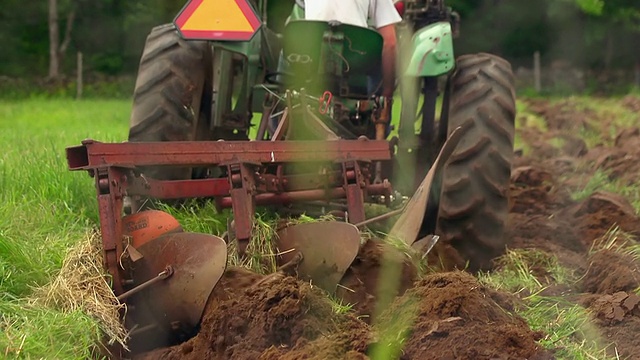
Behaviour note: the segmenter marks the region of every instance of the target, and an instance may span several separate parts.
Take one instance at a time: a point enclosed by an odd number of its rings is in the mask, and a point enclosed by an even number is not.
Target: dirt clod
[[[623,291],[631,291],[640,287],[640,270],[631,256],[608,250],[602,250],[591,256],[589,260],[589,267],[583,280],[583,290],[587,292],[602,294],[611,294]]]
[[[636,317],[640,316],[640,296],[634,293],[621,291],[612,294],[600,296],[586,301],[586,305],[591,308],[600,320],[608,325],[614,325],[623,321],[627,317]]]

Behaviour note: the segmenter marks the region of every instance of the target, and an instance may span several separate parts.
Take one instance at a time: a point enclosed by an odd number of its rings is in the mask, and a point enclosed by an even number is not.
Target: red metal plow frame
[[[97,194],[105,265],[113,278],[113,289],[117,296],[132,285],[132,277],[120,265],[124,248],[121,222],[124,196],[140,196],[163,199],[214,197],[219,208],[232,208],[240,251],[244,251],[249,242],[256,205],[283,204],[306,201],[346,198],[350,223],[357,223],[365,220],[364,201],[367,196],[378,195],[389,197],[392,192],[390,184],[386,181],[380,184],[371,184],[372,162],[391,160],[392,150],[389,142],[382,140],[288,141],[273,142],[267,141],[231,141],[120,143],[103,143],[92,140],[84,140],[80,146],[68,147],[66,151],[68,166],[71,171],[86,170],[95,179]],[[196,180],[161,181],[140,176],[137,168],[144,166],[166,166],[227,167],[227,177]],[[311,174],[282,175],[282,164],[311,162],[341,164],[341,169]],[[277,169],[274,174],[262,171],[269,167]]]

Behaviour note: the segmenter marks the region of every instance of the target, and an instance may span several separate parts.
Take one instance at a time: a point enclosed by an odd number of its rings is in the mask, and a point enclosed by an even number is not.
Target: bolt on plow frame
[[[396,1],[396,7],[404,19],[399,28],[400,119],[393,119],[392,100],[378,96],[369,84],[380,77],[383,40],[377,30],[340,23],[304,20],[304,1],[190,0],[172,23],[154,28],[146,39],[134,92],[128,142],[111,144],[88,139],[66,150],[69,170],[85,170],[95,179],[105,266],[117,298],[128,305],[125,320],[131,334],[162,345],[194,336],[211,293],[225,272],[229,250],[243,257],[252,239],[256,207],[320,205],[333,210],[335,220],[287,225],[277,230],[278,264],[296,263],[298,275],[333,294],[361,248],[361,229],[373,222],[400,215],[387,235],[428,251],[448,245],[444,263],[473,270],[486,269],[506,245],[503,233],[508,211],[508,192],[514,140],[515,96],[511,66],[504,60],[488,53],[454,57],[453,38],[458,32],[458,16],[440,0]],[[172,201],[191,198],[210,198],[219,210],[230,207],[233,219],[226,237],[184,231],[175,217],[152,206],[157,201]],[[365,217],[365,203],[386,204],[389,212],[369,220]],[[438,117],[436,107],[438,95],[442,95],[442,108]],[[251,122],[255,112],[261,114],[255,128]]]

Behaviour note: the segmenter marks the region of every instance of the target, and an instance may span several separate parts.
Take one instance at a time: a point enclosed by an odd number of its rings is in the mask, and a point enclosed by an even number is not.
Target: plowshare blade
[[[445,142],[433,165],[430,169],[410,200],[406,205],[402,214],[392,228],[388,235],[389,237],[405,241],[408,245],[412,245],[417,239],[425,214],[432,185],[436,176],[442,176],[442,171],[447,161],[455,149],[465,131],[460,126],[453,131]]]
[[[227,245],[220,237],[204,234],[184,232],[180,233],[166,234],[145,243],[136,249],[144,256],[134,265],[133,274],[135,284],[139,285],[155,277],[169,266],[173,269],[173,274],[166,279],[150,286],[131,299],[135,308],[142,307],[147,307],[155,322],[172,328],[193,329],[197,327],[201,319],[208,298],[225,271],[227,263]]]
[[[311,280],[313,284],[330,293],[334,292],[345,273],[357,255],[360,247],[360,235],[358,229],[354,225],[343,222],[328,221],[296,224],[278,231],[277,243],[280,254],[280,262],[285,263],[291,260],[297,252],[302,252],[303,259],[298,268],[298,276],[304,280]]]
[[[421,255],[423,259],[427,256],[439,240],[439,235],[429,235],[413,243],[411,247],[415,250]]]

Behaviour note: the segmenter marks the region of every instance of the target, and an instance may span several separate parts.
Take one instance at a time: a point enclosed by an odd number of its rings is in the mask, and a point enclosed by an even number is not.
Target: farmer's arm
[[[372,19],[376,28],[383,38],[382,68],[383,82],[382,95],[385,97],[392,97],[395,89],[396,71],[396,42],[397,44],[395,24],[401,21],[401,17],[396,9],[392,0],[379,0],[375,2],[375,9],[371,9]]]
[[[392,97],[395,89],[396,75],[396,35],[395,24],[384,26],[378,29],[383,38],[382,65],[383,85],[382,90],[382,96],[387,97]]]

